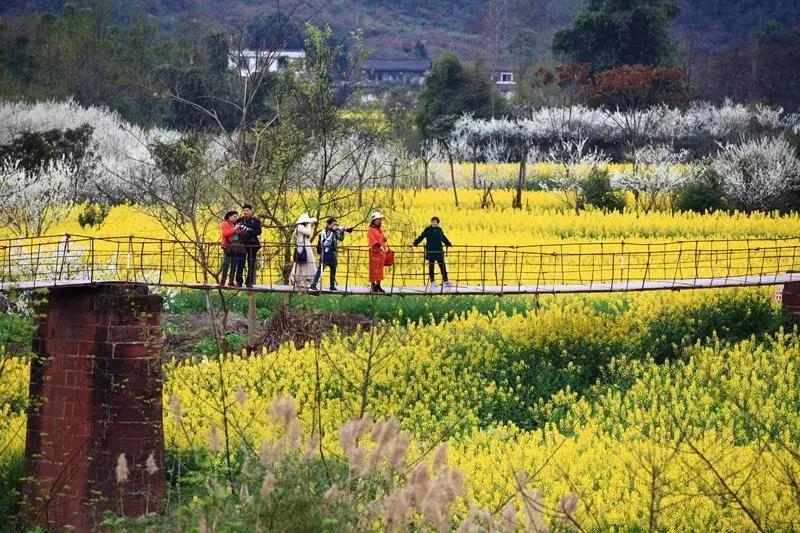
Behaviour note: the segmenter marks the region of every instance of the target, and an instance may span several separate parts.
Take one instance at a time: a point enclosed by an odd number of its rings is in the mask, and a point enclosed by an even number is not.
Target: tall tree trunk
[[[390,205],[394,206],[394,196],[396,187],[397,167],[397,160],[395,157],[392,161],[390,168],[391,177],[390,188]]]
[[[430,162],[427,160],[423,160],[424,172],[424,187],[425,189],[429,188],[430,184],[429,177],[429,168]]]
[[[520,162],[519,169],[518,178],[516,186],[515,196],[512,204],[512,208],[518,209],[522,209],[522,193],[523,185],[525,181],[526,177],[526,157],[523,157]]]
[[[451,179],[455,202],[455,206],[459,208],[459,202],[458,200],[456,184],[454,172],[454,161],[452,156],[450,155],[448,159],[450,169]]]
[[[473,160],[472,163],[472,176],[473,188],[477,189],[478,187],[476,172],[477,161]]]
[[[251,290],[247,292],[248,304],[247,329],[247,339],[248,347],[252,349],[256,346],[258,340],[256,333],[256,305],[255,292]]]

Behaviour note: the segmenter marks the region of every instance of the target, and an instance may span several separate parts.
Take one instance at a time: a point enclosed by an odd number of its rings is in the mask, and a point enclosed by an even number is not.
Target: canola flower
[[[551,510],[570,503],[563,495],[575,493],[582,503],[575,512],[576,521],[591,529],[641,529],[653,524],[663,530],[743,530],[755,528],[747,513],[730,502],[721,480],[738,490],[742,503],[766,529],[784,530],[800,523],[800,505],[785,496],[797,471],[790,468],[800,436],[800,421],[794,412],[800,398],[797,363],[800,358],[800,337],[795,333],[748,339],[748,327],[780,316],[767,288],[701,293],[645,294],[632,298],[620,297],[553,299],[535,313],[509,315],[468,313],[439,324],[403,328],[393,325],[375,353],[368,386],[368,411],[379,419],[395,419],[415,439],[408,453],[412,462],[437,442],[449,440],[449,463],[465,474],[468,500],[490,509],[499,509],[518,488],[514,472],[526,472],[531,486],[541,489],[542,504]],[[336,439],[336,430],[357,416],[369,352],[369,334],[333,335],[318,347],[285,345],[276,352],[257,355],[227,354],[220,360],[228,387],[225,395],[233,446],[252,448],[263,439],[280,440],[288,423],[280,416],[266,417],[275,398],[292,394],[291,413],[297,416],[305,436],[315,427],[316,408],[323,423],[322,448],[342,451],[355,465],[363,464],[361,456]],[[208,428],[222,426],[220,388],[215,384],[216,360],[172,362],[166,366],[165,404],[181,403],[180,413],[165,420],[167,440],[170,449],[208,449]],[[694,338],[703,338],[712,324],[727,325],[719,333],[730,339],[746,337],[736,345],[719,341],[691,346]],[[685,344],[684,358],[659,364],[665,345]],[[650,357],[631,358],[637,347],[650,347]],[[522,508],[508,509],[509,519],[521,519]],[[463,518],[470,513],[462,500],[456,513]],[[674,330],[683,331],[683,337],[669,338]],[[589,383],[584,395],[574,390]],[[249,391],[243,402],[239,390]]]

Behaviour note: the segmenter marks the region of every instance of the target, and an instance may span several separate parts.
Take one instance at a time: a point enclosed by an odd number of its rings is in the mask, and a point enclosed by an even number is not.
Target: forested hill
[[[503,49],[508,59],[523,63],[548,54],[553,31],[568,23],[581,6],[583,0],[309,0],[323,7],[314,20],[318,23],[329,23],[338,33],[345,35],[355,27],[363,28],[368,46],[378,55],[402,57],[427,53],[432,56],[445,49],[451,50],[466,58],[485,56],[494,45]],[[723,50],[739,44],[771,18],[789,26],[800,25],[800,0],[678,0],[682,12],[673,25],[673,31],[682,43],[701,53]],[[199,15],[226,22],[253,20],[274,8],[273,0],[76,0],[80,4],[107,2],[113,17],[123,24],[143,16],[170,30]],[[18,14],[30,10],[59,11],[68,0],[1,0],[0,14]]]

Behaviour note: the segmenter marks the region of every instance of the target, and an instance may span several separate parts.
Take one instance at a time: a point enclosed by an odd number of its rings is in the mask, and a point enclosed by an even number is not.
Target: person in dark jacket
[[[257,254],[260,247],[259,237],[262,232],[261,222],[257,217],[253,216],[252,205],[245,203],[242,207],[242,215],[238,220],[237,227],[240,227],[242,231],[242,243],[245,248],[247,271],[245,279],[245,284],[249,289],[253,286],[255,279],[256,264]]]
[[[317,291],[317,285],[320,281],[324,268],[328,268],[330,272],[330,291],[337,291],[336,278],[336,271],[338,260],[338,243],[344,240],[344,233],[353,231],[352,227],[339,226],[335,218],[332,217],[327,219],[325,229],[319,234],[319,248],[320,262],[315,275],[310,286],[311,291]]]
[[[435,286],[434,263],[438,263],[442,278],[443,285],[447,286],[451,286],[448,277],[444,256],[444,251],[443,246],[449,247],[452,245],[445,235],[441,227],[439,218],[434,216],[431,220],[430,226],[426,227],[420,235],[413,242],[412,246],[416,246],[425,240],[425,257],[428,262],[429,270],[429,277],[431,286]]]

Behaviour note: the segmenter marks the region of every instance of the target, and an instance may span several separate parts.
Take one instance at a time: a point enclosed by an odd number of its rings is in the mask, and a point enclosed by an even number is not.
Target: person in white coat
[[[290,281],[296,289],[308,287],[316,273],[317,267],[316,260],[314,256],[312,242],[312,236],[317,219],[310,217],[307,213],[303,213],[298,219],[295,224],[295,244],[293,256],[293,266],[290,275]]]

